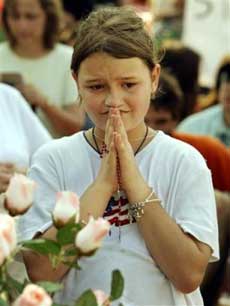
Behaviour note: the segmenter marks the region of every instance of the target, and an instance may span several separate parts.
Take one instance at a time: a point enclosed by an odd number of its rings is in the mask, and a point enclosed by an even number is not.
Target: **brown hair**
[[[230,82],[230,55],[225,55],[221,61],[218,67],[216,75],[216,81],[215,88],[218,93],[218,91],[219,89],[221,84],[223,81]]]
[[[46,23],[44,35],[44,47],[48,49],[52,49],[58,40],[59,31],[60,27],[60,18],[62,10],[61,9],[61,5],[59,1],[60,0],[38,0],[41,7],[44,11],[46,15]],[[2,15],[2,19],[3,27],[9,40],[10,45],[13,47],[16,45],[16,41],[10,30],[10,28],[8,22],[8,18],[9,12],[15,11],[16,9],[16,1],[14,0],[5,0]]]
[[[145,29],[142,19],[136,15],[136,14],[132,9],[128,8],[105,7],[91,13],[86,19],[81,22],[77,29],[76,41],[73,54],[71,68],[74,72],[78,72],[81,62],[93,53],[100,52],[104,52],[116,58],[126,58],[137,57],[143,60],[151,71],[155,65],[156,59],[154,53],[153,41]]]

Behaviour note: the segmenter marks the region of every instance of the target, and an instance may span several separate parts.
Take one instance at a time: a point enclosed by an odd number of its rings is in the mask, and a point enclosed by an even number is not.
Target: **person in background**
[[[74,18],[74,19],[79,21],[80,20],[83,18],[85,18],[95,7],[95,0],[77,0],[79,1],[71,0],[62,0],[62,4],[65,11],[70,13]]]
[[[222,80],[223,79],[221,79],[224,73],[226,73],[226,75],[230,75],[229,70],[230,72],[230,55],[226,54],[228,55],[225,55],[220,63],[216,73],[215,82],[214,88],[211,88],[208,93],[198,100],[197,111],[200,111],[205,109],[209,107],[219,103],[218,98],[218,94]]]
[[[198,82],[199,71],[200,61],[200,55],[195,51],[189,47],[187,47],[179,41],[175,40],[167,40],[162,43],[162,48],[164,51],[164,55],[161,64],[161,66],[169,72],[176,76],[185,97],[186,102],[183,107],[182,114],[182,119],[193,113],[195,109],[197,101],[198,87],[199,87]]]
[[[144,22],[146,29],[149,33],[151,35],[153,35],[154,14],[153,9],[153,1],[151,0],[118,0],[118,5],[121,6],[127,6],[131,7],[135,10],[139,17],[141,17]]]
[[[203,155],[212,174],[213,186],[214,184],[218,216],[220,252],[220,259],[217,263],[213,263],[209,265],[203,281],[201,285],[201,290],[204,300],[205,306],[215,306],[223,289],[228,269],[227,264],[230,253],[230,230],[229,226],[230,222],[230,198],[229,194],[230,190],[230,151],[219,140],[209,136],[194,135],[175,131],[175,129],[180,120],[184,102],[184,97],[176,78],[166,72],[161,72],[159,87],[159,94],[151,99],[150,108],[145,119],[148,125],[157,130],[161,130],[174,138],[185,142],[193,146]]]
[[[5,0],[3,11],[3,26],[8,39],[9,40],[0,44],[0,74],[5,81],[17,87],[35,110],[38,116],[54,137],[69,135],[81,129],[84,119],[77,104],[77,88],[71,76],[70,64],[72,55],[72,48],[58,43],[60,17],[61,13],[61,6],[58,0]],[[11,79],[12,73],[21,75],[21,81],[12,84]]]
[[[155,20],[154,25],[154,33],[159,41],[163,42],[164,40],[171,39],[175,39],[180,40],[182,35],[183,25],[183,17],[185,2],[185,0],[153,0],[153,4]]]
[[[62,0],[63,12],[62,21],[62,25],[59,38],[59,41],[65,44],[72,46],[74,46],[75,42],[75,30],[77,26],[79,21],[83,18],[87,17],[87,16],[95,7],[95,0],[77,0],[79,1],[73,0]]]
[[[25,174],[29,165],[32,154],[42,145],[51,140],[51,137],[38,118],[32,111],[23,97],[17,90],[7,85],[0,83],[0,141],[1,145],[0,154],[0,193],[6,192],[10,179],[15,172]]]
[[[217,98],[218,102],[217,104],[195,114],[191,115],[183,120],[178,126],[177,129],[178,131],[185,132],[202,135],[209,135],[214,137],[220,140],[224,144],[228,147],[230,147],[230,65],[226,64],[219,72],[217,79],[217,86],[216,84],[217,92]]]
[[[34,281],[43,280],[62,280],[63,291],[55,296],[55,302],[63,304],[69,303],[79,296],[85,289],[96,286],[107,293],[113,268],[121,270],[125,280],[125,290],[120,302],[127,306],[154,305],[197,305],[203,305],[199,287],[204,275],[208,262],[218,259],[218,234],[214,193],[210,173],[203,158],[193,147],[154,130],[146,125],[144,119],[149,107],[151,95],[157,92],[160,69],[154,49],[154,41],[145,29],[143,20],[131,9],[108,7],[91,13],[77,28],[77,43],[74,48],[71,68],[77,84],[84,109],[95,124],[94,128],[52,142],[44,146],[34,155],[29,175],[38,185],[33,207],[20,219],[19,232],[23,239],[32,238],[37,234],[55,240],[56,231],[52,224],[50,212],[55,205],[56,193],[61,190],[70,190],[79,194],[81,211],[80,220],[87,222],[90,214],[95,218],[103,217],[111,223],[111,229],[99,251],[89,261],[85,256],[79,263],[82,269],[77,271],[61,265],[54,271],[47,257],[37,255],[33,252],[25,252],[24,257],[30,278]]]

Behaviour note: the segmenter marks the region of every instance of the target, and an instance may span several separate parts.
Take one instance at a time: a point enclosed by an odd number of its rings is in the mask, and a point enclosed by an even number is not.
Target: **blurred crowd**
[[[96,0],[0,0],[0,144],[0,193],[5,191],[14,172],[26,173],[32,154],[38,147],[54,138],[62,137],[92,127],[92,122],[83,109],[78,91],[72,77],[70,67],[73,45],[78,43],[75,39],[75,31],[81,19],[86,17],[92,11],[104,5],[117,6],[131,5],[143,19],[150,34],[157,38],[160,62],[162,71],[158,92],[151,100],[150,109],[146,117],[146,123],[157,130],[161,130],[173,137],[186,142],[193,146],[203,155],[212,174],[215,191],[218,217],[220,252],[220,261],[209,265],[201,287],[205,306],[216,306],[221,296],[226,293],[230,295],[230,89],[230,25],[230,1],[155,0],[138,1],[132,0],[101,1]],[[199,31],[195,30],[199,25]]]

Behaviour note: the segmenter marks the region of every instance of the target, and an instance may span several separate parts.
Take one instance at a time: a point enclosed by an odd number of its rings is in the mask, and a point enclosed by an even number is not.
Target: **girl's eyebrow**
[[[135,80],[138,78],[135,76],[127,76],[123,77],[118,77],[114,80],[123,80],[128,81]],[[102,82],[105,80],[96,78],[94,79],[93,77],[92,79],[88,79],[88,81],[86,78],[85,83],[88,84],[89,84],[97,82]]]
[[[84,83],[89,84],[99,82],[103,82],[103,80],[101,79],[89,79],[84,81],[86,82]]]

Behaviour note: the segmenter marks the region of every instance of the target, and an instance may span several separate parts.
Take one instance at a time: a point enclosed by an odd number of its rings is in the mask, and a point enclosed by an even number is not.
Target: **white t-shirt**
[[[126,306],[192,305],[199,306],[203,305],[199,289],[189,294],[183,294],[177,290],[160,270],[150,255],[136,223],[129,224],[127,216],[127,199],[123,196],[120,218],[122,225],[117,226],[118,215],[116,197],[111,199],[104,216],[113,223],[110,234],[106,237],[102,248],[92,257],[80,259],[81,271],[70,270],[63,281],[64,290],[56,296],[57,302],[67,303],[73,300],[88,288],[102,289],[109,294],[110,290],[111,273],[112,269],[120,269],[125,279],[125,288],[121,301]],[[211,261],[218,259],[218,233],[214,195],[210,172],[203,158],[194,148],[189,145],[165,135],[163,132],[158,132],[154,139],[136,155],[136,161],[144,178],[153,189],[161,200],[162,205],[167,212],[185,232],[189,233],[201,241],[209,245],[213,251]],[[20,239],[31,239],[36,232],[46,230],[51,224],[51,212],[54,206],[57,191],[68,190],[76,192],[80,197],[96,177],[100,164],[99,154],[89,145],[84,136],[82,131],[72,136],[56,140],[40,149],[34,156],[29,176],[39,184],[34,205],[22,218],[19,227]]]
[[[30,162],[30,157],[40,146],[49,141],[51,137],[40,121],[30,108],[25,100],[19,92],[12,87],[4,84],[0,84],[0,156],[0,162],[10,162],[14,163],[19,167],[28,167]]]
[[[12,50],[7,42],[0,43],[0,73],[6,72],[19,73],[22,75],[24,82],[32,84],[43,94],[48,98],[50,102],[60,107],[68,106],[76,102],[78,93],[76,85],[72,77],[70,67],[73,49],[69,46],[58,44],[55,45],[54,49],[50,51],[47,55],[37,59],[28,59],[20,57],[15,53]],[[44,113],[39,108],[37,112],[39,117],[51,133],[52,135],[56,136],[54,131]]]

